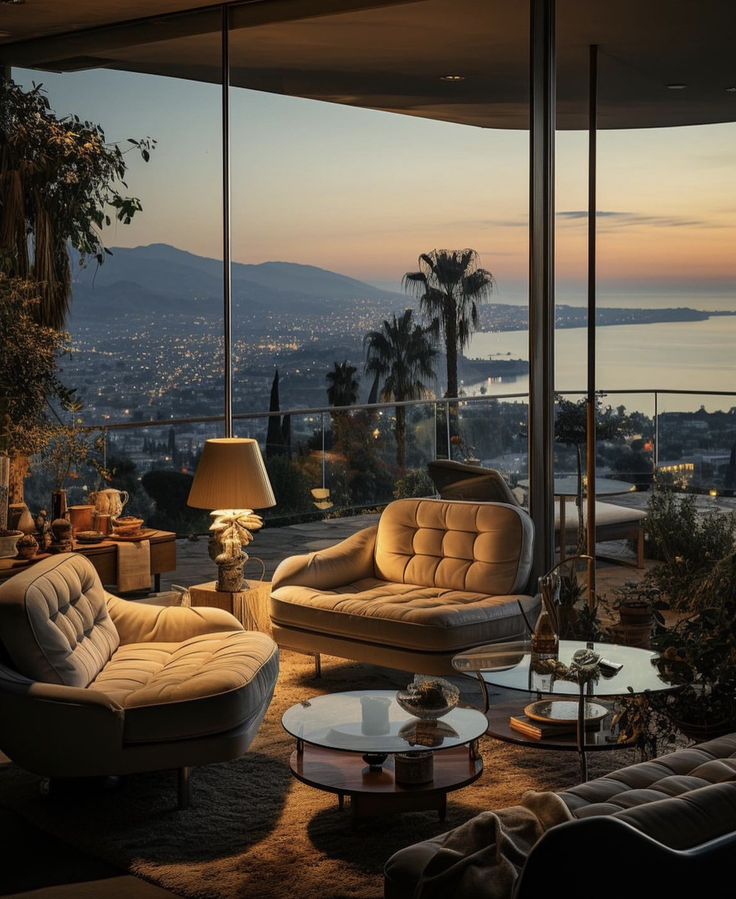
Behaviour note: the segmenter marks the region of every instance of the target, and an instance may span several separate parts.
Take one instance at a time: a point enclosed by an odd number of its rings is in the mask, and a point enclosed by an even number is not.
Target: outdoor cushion
[[[517,601],[524,602],[526,614],[534,621],[536,605],[530,597],[521,595],[492,596],[482,593],[404,583],[393,583],[375,578],[365,578],[328,590],[299,586],[282,587],[272,592],[272,619],[282,625],[422,651],[450,651],[516,636],[524,630],[524,620]]]
[[[638,527],[646,517],[647,513],[641,510],[605,502],[596,502],[595,506],[596,514],[596,528],[617,527],[624,527],[628,525],[633,528]],[[565,516],[565,534],[577,535],[578,519],[577,508],[573,499],[566,501]],[[555,530],[559,531],[560,524],[559,505],[555,503]],[[583,513],[584,522],[587,522],[587,510],[584,504]]]
[[[278,669],[278,654],[273,641],[263,633],[248,631],[201,634],[179,643],[133,643],[120,646],[89,688],[103,693],[125,710],[124,740],[129,743],[180,739],[224,732],[255,716],[270,696]]]
[[[92,565],[82,556],[63,554],[27,572],[22,589],[17,589],[18,580],[11,578],[0,589],[0,641],[15,670],[33,680],[73,687],[85,687],[97,676],[119,645],[118,632],[108,612],[106,601],[107,595]]]

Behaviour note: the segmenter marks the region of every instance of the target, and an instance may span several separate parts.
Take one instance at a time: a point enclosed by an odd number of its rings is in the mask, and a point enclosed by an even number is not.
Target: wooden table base
[[[412,811],[437,810],[441,821],[445,819],[448,792],[463,788],[479,778],[483,770],[482,758],[470,747],[461,747],[434,752],[434,777],[432,782],[413,786],[396,784],[394,775],[393,756],[389,756],[380,771],[371,771],[361,755],[356,753],[325,749],[305,744],[302,750],[296,749],[290,757],[290,768],[295,777],[305,784],[337,795],[340,809],[344,808],[344,797],[349,797],[353,820],[369,817]]]

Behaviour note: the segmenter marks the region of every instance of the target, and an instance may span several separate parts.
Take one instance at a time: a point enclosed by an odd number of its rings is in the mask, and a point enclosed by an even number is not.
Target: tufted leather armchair
[[[535,845],[521,869],[512,899],[530,899],[557,894],[576,899],[593,895],[605,899],[656,894],[676,899],[700,895],[725,899],[734,895],[732,870],[736,839],[736,733],[624,768],[559,794],[574,819],[550,828]],[[400,850],[385,865],[385,899],[398,899],[414,895],[423,872],[442,845],[444,835]]]
[[[523,509],[506,504],[407,498],[390,504],[382,513],[378,526],[366,529],[329,549],[284,560],[273,575],[270,613],[278,645],[314,654],[323,653],[428,674],[452,674],[451,659],[456,653],[479,644],[516,639],[526,633],[524,614],[532,621],[539,610],[538,600],[525,593],[531,566],[533,535],[532,521]]]
[[[113,775],[169,768],[180,769],[180,805],[188,801],[188,767],[239,757],[247,750],[270,703],[278,673],[278,649],[271,639],[262,633],[245,631],[237,620],[222,609],[162,607],[122,600],[106,593],[92,564],[81,555],[63,554],[38,563],[0,586],[0,749],[21,766],[40,774],[58,778]]]

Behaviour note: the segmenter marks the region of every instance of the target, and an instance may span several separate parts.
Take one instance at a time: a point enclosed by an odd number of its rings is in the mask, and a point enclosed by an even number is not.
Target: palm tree
[[[423,379],[431,379],[435,376],[433,361],[437,352],[432,343],[427,329],[414,321],[412,310],[408,309],[400,316],[393,315],[391,320],[384,320],[380,329],[368,332],[364,339],[366,354],[365,372],[382,378],[383,384],[381,392],[381,400],[399,402],[419,398],[425,394],[427,389]],[[406,408],[397,404],[395,411],[395,430],[397,449],[397,465],[402,472],[406,466]]]
[[[477,252],[471,249],[456,250],[436,249],[418,256],[419,271],[406,273],[402,282],[404,289],[419,299],[422,311],[433,333],[444,340],[447,364],[447,397],[458,397],[458,353],[468,346],[471,335],[479,328],[479,306],[492,295],[495,284],[493,274],[479,266],[480,258]]]
[[[328,403],[333,406],[348,406],[353,404],[357,401],[360,381],[356,378],[357,367],[350,365],[346,360],[341,363],[334,362],[334,369],[326,374]]]

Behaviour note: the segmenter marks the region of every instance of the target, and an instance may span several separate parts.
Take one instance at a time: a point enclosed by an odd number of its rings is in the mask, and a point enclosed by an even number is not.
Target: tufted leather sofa
[[[428,674],[452,674],[452,655],[482,643],[511,640],[525,633],[524,613],[532,622],[538,611],[537,600],[525,593],[531,565],[533,525],[524,510],[507,504],[416,499],[405,499],[389,504],[376,527],[365,529],[327,550],[285,559],[278,567],[272,580],[271,609],[274,637],[280,646],[316,654],[322,653]]]
[[[247,750],[270,703],[278,673],[278,649],[271,639],[262,633],[245,631],[237,620],[222,609],[163,607],[122,600],[106,593],[92,564],[80,554],[61,554],[41,562],[8,580],[0,589],[0,749],[21,766],[52,778],[114,775],[169,768],[180,768],[180,801],[186,805],[189,766],[237,758]]]
[[[591,890],[596,897],[644,896],[654,887],[669,898],[702,895],[710,897],[733,897],[732,862],[736,846],[736,734],[730,735],[631,766],[559,793],[574,819],[549,829],[536,844],[522,868],[513,899],[536,899],[540,896],[558,894],[573,897],[591,896]],[[385,870],[385,896],[390,899],[412,897],[423,872],[442,844],[443,836],[401,850],[388,860]]]

